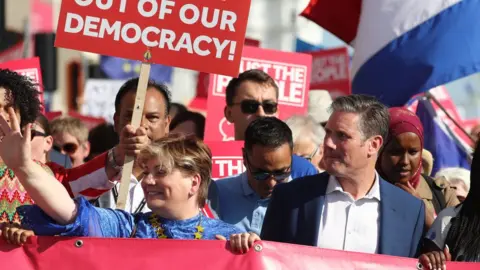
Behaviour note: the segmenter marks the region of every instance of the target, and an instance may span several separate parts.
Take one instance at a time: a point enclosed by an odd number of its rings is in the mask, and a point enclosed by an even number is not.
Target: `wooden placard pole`
[[[145,98],[148,84],[151,66],[149,62],[143,62],[140,69],[139,82],[137,88],[134,108],[131,123],[132,126],[136,129],[140,127],[145,102]],[[126,155],[122,171],[120,186],[116,207],[118,209],[125,210],[127,197],[129,190],[130,183],[130,179],[132,174],[134,162],[134,157]],[[151,59],[151,55],[149,50],[145,53],[144,57],[147,61]]]

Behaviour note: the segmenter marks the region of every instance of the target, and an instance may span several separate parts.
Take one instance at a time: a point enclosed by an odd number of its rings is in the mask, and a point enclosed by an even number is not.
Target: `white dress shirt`
[[[125,211],[131,213],[135,213],[135,211],[141,207],[142,201],[144,198],[144,194],[143,190],[141,186],[141,179],[139,182],[134,175],[131,175],[129,190],[126,203],[126,207]],[[98,198],[99,207],[104,208],[110,208],[115,209],[116,205],[114,197],[114,194],[112,190],[110,190]],[[150,210],[146,204],[145,204],[140,212],[149,212]],[[121,182],[117,181],[115,187],[118,193],[120,189],[120,183]]]
[[[380,197],[379,178],[377,173],[371,190],[362,198],[355,201],[350,193],[344,192],[342,187],[334,176],[330,176],[326,191],[325,201],[321,218],[319,232],[317,242],[317,246],[321,248],[349,251],[368,253],[374,254],[378,251],[379,229],[380,205]]]

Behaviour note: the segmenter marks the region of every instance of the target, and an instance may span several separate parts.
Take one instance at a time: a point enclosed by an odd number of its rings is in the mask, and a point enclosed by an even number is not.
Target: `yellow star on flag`
[[[204,232],[204,228],[200,225],[198,225],[197,227],[196,225],[197,232],[201,232],[199,233]]]
[[[196,232],[194,233],[195,239],[201,239],[202,238],[202,234],[200,232]]]
[[[129,62],[125,62],[122,67],[124,72],[127,73],[129,73],[130,72],[132,68],[130,63]]]

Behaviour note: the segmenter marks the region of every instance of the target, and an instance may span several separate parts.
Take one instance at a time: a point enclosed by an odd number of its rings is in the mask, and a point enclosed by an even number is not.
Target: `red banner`
[[[229,251],[226,242],[217,240],[173,240],[139,239],[71,238],[49,237],[32,237],[27,244],[21,247],[9,245],[4,242],[0,242],[0,260],[2,264],[2,269],[41,270],[61,269],[65,270],[90,269],[113,269],[117,270],[128,269],[184,269],[188,270],[197,269],[207,269],[211,270],[222,269],[236,270],[277,269],[345,269],[412,270],[417,269],[417,260],[406,258],[328,250],[305,246],[293,245],[262,241],[255,243],[253,248],[245,254],[234,254]],[[448,270],[475,270],[479,268],[479,264],[450,262],[446,264]]]
[[[40,93],[39,98],[42,105],[44,103],[43,90],[42,75],[40,65],[40,61],[38,57],[34,57],[34,58],[15,60],[3,63],[0,64],[0,69],[9,69],[18,73],[21,75],[29,77],[32,81],[38,84],[38,90]]]
[[[145,0],[129,1],[123,0],[119,1],[62,0],[59,18],[55,46],[142,61],[148,61],[155,63],[232,76],[238,76],[238,69],[243,48],[250,5],[250,0],[236,1],[203,0],[181,1],[166,0],[160,1]]]
[[[244,50],[240,67],[240,72],[252,69],[259,69],[269,74],[277,83],[279,90],[279,118],[283,120],[295,114],[303,115],[306,112],[308,104],[308,93],[310,78],[311,56],[307,54],[284,52],[264,49],[246,46]],[[224,116],[224,108],[226,104],[225,97],[225,91],[231,77],[211,74],[210,77],[209,94],[207,102],[207,113],[205,135],[205,141],[229,141],[234,140],[234,130],[233,125],[228,122]]]
[[[350,64],[350,60],[347,47],[342,47],[340,48],[330,49],[311,52],[312,56],[312,72],[310,89],[326,90],[329,91],[333,99],[339,96],[350,95],[351,93]]]

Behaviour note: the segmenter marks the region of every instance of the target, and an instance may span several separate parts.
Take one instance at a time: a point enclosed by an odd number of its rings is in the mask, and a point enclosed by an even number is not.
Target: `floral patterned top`
[[[5,222],[9,222],[20,223],[21,217],[17,211],[17,207],[24,205],[29,205],[34,204],[33,200],[27,193],[24,188],[19,181],[12,170],[10,169],[2,162],[0,165],[0,223]],[[37,162],[41,166],[53,175],[53,173],[49,167],[43,163]]]

